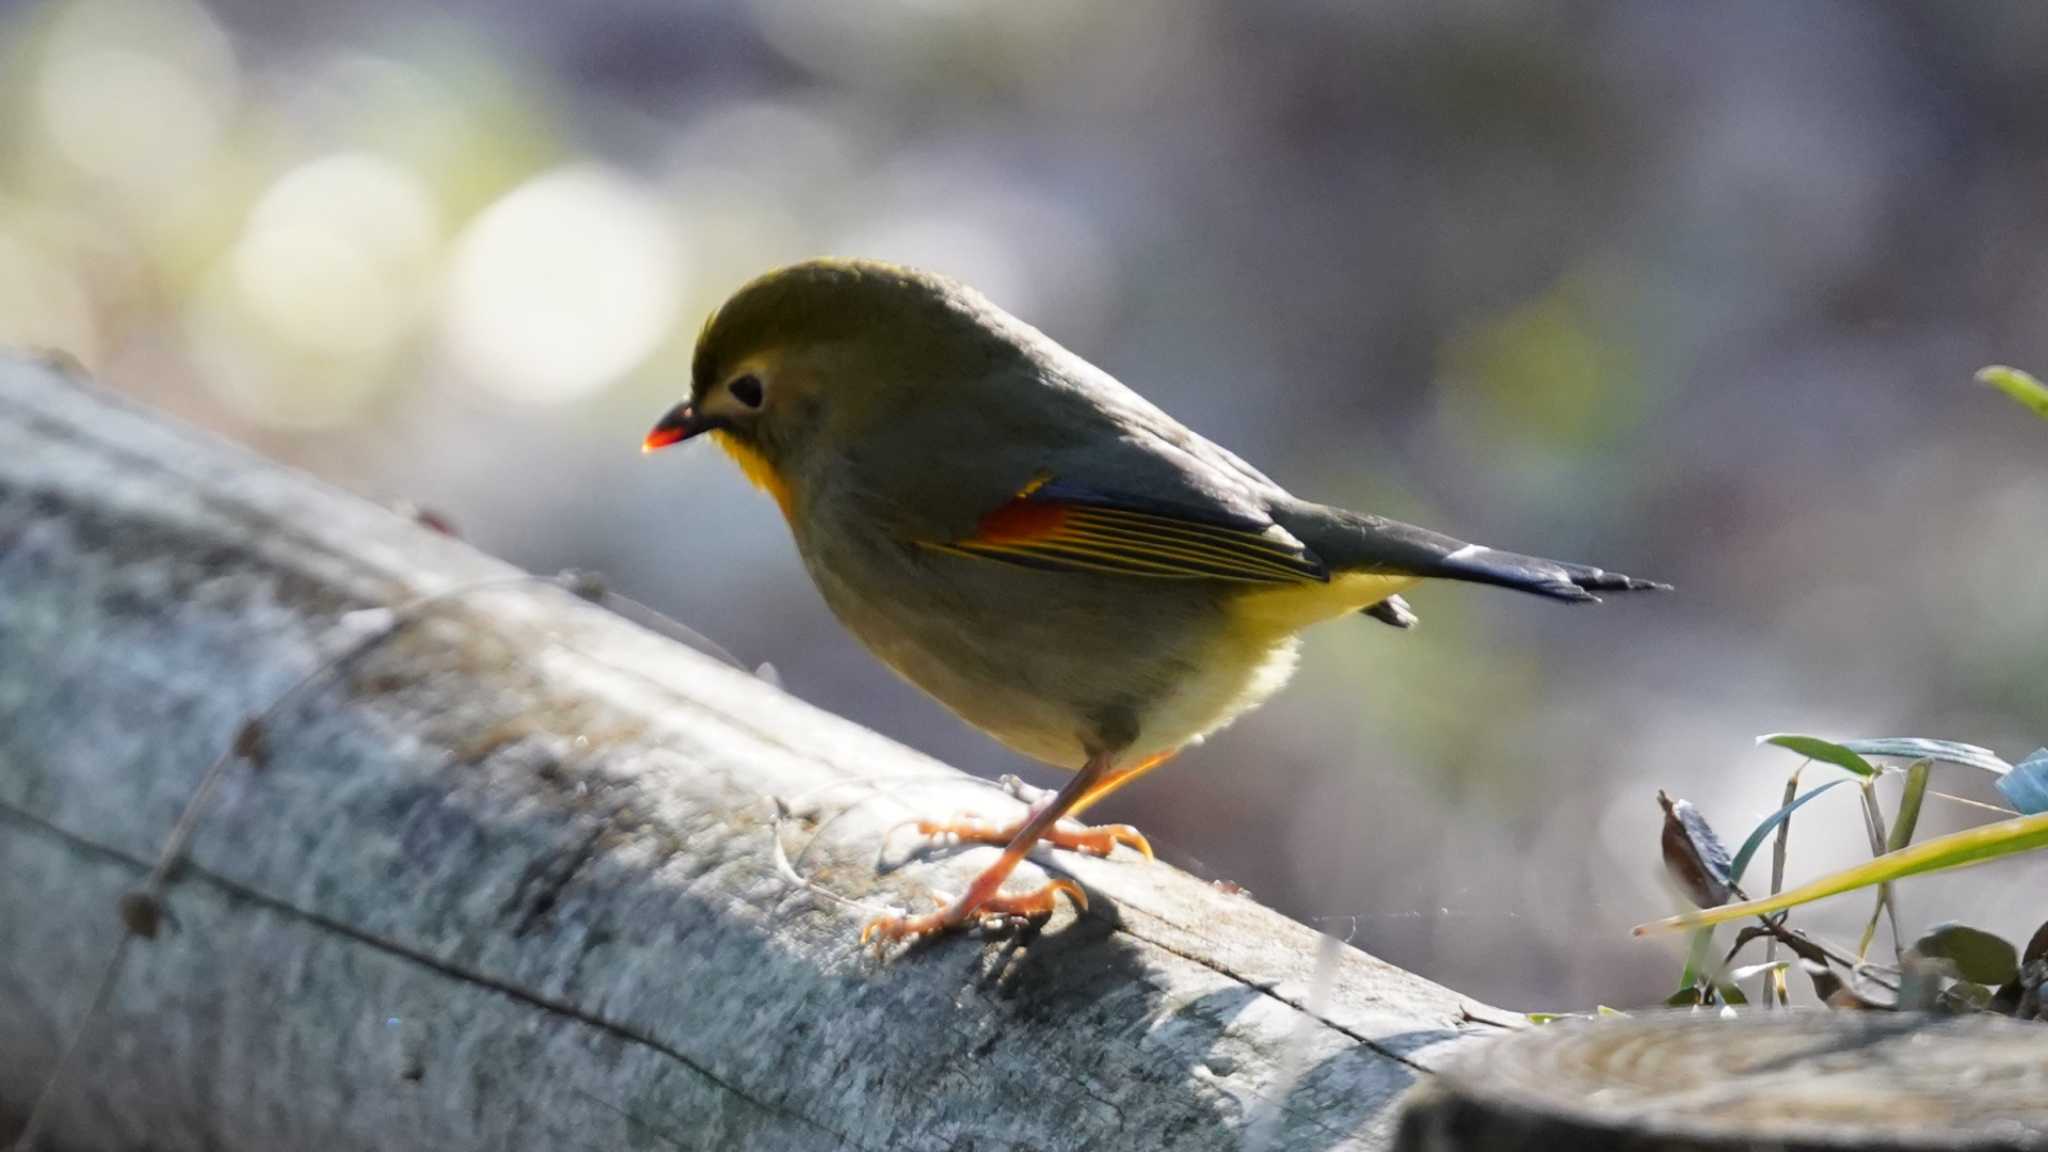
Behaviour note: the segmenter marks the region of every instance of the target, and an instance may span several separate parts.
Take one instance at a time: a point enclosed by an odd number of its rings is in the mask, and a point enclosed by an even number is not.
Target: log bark
[[[909,812],[1010,804],[958,774],[559,588],[538,584],[446,536],[135,408],[47,362],[0,359],[0,1137],[22,1121],[69,1040],[77,1055],[48,1101],[45,1146],[72,1149],[672,1148],[695,1149],[1377,1149],[1391,1145],[1396,1097],[1477,1026],[1459,996],[1159,863],[1046,857],[1096,897],[1037,934],[952,937],[879,960],[855,942],[865,905],[921,906],[981,864],[982,850],[895,863],[886,833]],[[100,975],[125,933],[116,905],[147,878],[202,777],[241,736],[163,890],[161,931],[131,940],[96,1019],[89,1011]],[[474,587],[427,607],[389,614],[415,598]],[[129,902],[128,920],[146,929],[150,904]]]
[[[1939,1016],[1905,1013],[1800,1011],[1746,1013],[1734,1020],[1703,1012],[1552,1024],[1465,1050],[1409,1096],[1398,1145],[1400,1152],[1548,1152],[1818,1152],[1853,1149],[1863,1152],[2037,1150],[2048,1148],[2048,1028],[1995,1015]]]

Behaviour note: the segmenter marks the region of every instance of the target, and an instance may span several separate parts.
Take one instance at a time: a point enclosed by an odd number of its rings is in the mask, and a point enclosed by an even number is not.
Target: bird
[[[1417,620],[1401,593],[1425,579],[1484,583],[1571,603],[1670,586],[1601,569],[1484,547],[1413,525],[1303,499],[970,287],[939,274],[876,261],[815,259],[768,272],[746,283],[707,318],[694,347],[689,395],[662,415],[642,443],[646,453],[708,435],[781,510],[806,570],[829,609],[883,663],[973,727],[1024,756],[1074,774],[1057,792],[1036,794],[1023,817],[1008,826],[969,818],[919,822],[921,831],[1004,848],[963,892],[926,913],[889,912],[864,924],[860,939],[882,945],[999,920],[1046,918],[1061,894],[1085,909],[1086,892],[1065,878],[1021,894],[1003,890],[1012,872],[1038,842],[1108,856],[1119,844],[1152,855],[1142,835],[1127,825],[1088,829],[1072,818],[1270,698],[1294,672],[1299,633],[1316,623],[1357,613],[1404,630]]]

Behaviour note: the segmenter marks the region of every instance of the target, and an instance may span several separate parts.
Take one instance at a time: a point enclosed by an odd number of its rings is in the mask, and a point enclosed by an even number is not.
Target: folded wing
[[[1032,567],[1167,579],[1201,579],[1268,584],[1328,582],[1330,573],[1320,558],[1280,525],[1216,507],[1201,508],[1116,493],[1040,478],[982,517],[973,534],[961,539],[922,542],[930,549]]]

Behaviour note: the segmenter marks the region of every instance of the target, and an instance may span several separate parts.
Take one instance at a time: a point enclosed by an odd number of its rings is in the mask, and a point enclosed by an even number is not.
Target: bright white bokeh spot
[[[220,114],[210,107],[192,78],[170,62],[142,53],[117,48],[65,55],[50,62],[43,71],[40,92],[44,125],[59,153],[89,176],[123,184],[142,183],[150,174],[179,174],[209,155],[223,128]]]
[[[55,24],[43,45],[34,96],[42,131],[58,156],[89,178],[135,193],[147,193],[189,172],[212,155],[233,112],[237,82],[235,64],[224,33],[202,7],[173,0],[100,0],[71,6]]]
[[[317,354],[369,360],[387,354],[411,331],[421,312],[442,235],[432,192],[418,176],[391,161],[370,154],[350,153],[324,157],[293,170],[275,182],[256,204],[230,258],[233,280],[243,308],[285,340]]]
[[[485,210],[460,236],[448,282],[445,322],[448,353],[468,378],[513,400],[549,405],[578,399],[615,382],[647,358],[664,339],[677,306],[682,243],[661,202],[628,178],[594,166],[580,165],[547,172],[516,188]]]
[[[324,156],[289,170],[267,187],[246,216],[240,235],[184,309],[185,336],[201,382],[242,418],[273,427],[322,428],[356,422],[397,380],[389,368],[423,326],[434,297],[444,232],[432,189],[413,171],[381,155],[353,152]]]

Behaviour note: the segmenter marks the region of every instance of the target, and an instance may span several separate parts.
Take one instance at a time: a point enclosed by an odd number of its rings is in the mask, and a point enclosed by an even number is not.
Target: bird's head
[[[642,450],[650,452],[708,432],[741,466],[751,480],[789,507],[791,487],[817,453],[843,452],[870,429],[930,397],[932,390],[974,375],[1020,352],[1017,323],[973,290],[939,276],[875,262],[811,261],[767,273],[744,286],[710,316],[695,346],[690,397],[669,410],[646,437]]]

